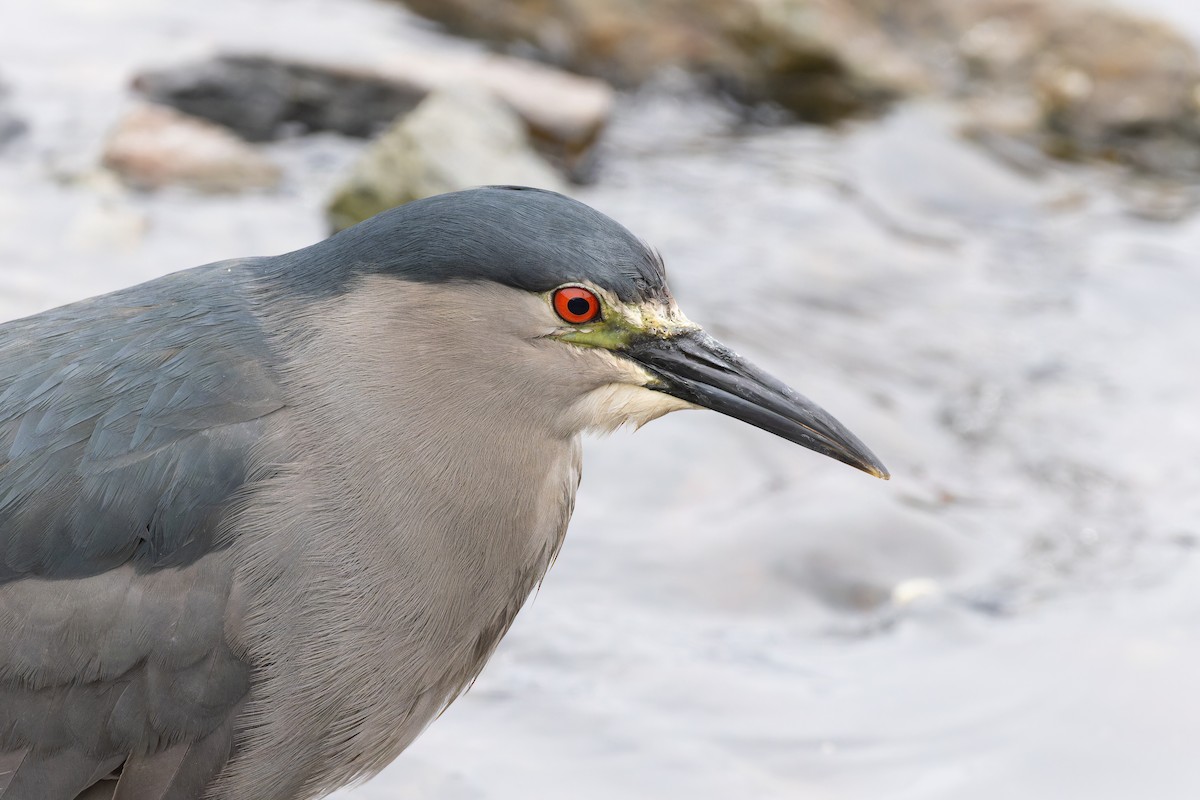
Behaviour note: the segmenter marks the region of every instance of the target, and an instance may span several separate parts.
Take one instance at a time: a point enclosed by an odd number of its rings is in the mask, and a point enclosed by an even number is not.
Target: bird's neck
[[[503,375],[484,374],[491,403],[463,378],[471,374],[471,364],[450,371],[418,326],[432,324],[418,307],[396,323],[394,299],[378,295],[355,303],[340,302],[302,319],[304,335],[283,331],[279,374],[288,397],[286,413],[275,415],[291,454],[287,477],[254,507],[271,518],[243,520],[248,529],[272,530],[276,544],[253,539],[237,557],[247,570],[272,574],[272,592],[246,600],[253,630],[246,638],[265,650],[264,660],[286,648],[272,642],[289,638],[288,650],[312,653],[355,652],[343,673],[330,674],[320,659],[286,666],[301,683],[321,684],[336,708],[309,709],[306,700],[280,697],[264,682],[268,702],[288,706],[271,719],[293,719],[316,713],[332,719],[360,719],[367,729],[359,741],[378,742],[365,757],[352,760],[366,769],[388,763],[441,707],[473,679],[556,554],[564,535],[579,477],[578,437],[550,433],[535,413],[504,397],[514,389]],[[310,743],[333,762],[344,740]],[[282,596],[297,608],[272,609]]]

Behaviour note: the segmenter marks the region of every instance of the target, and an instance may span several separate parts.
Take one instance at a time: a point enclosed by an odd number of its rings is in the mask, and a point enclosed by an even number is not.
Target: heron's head
[[[361,292],[383,291],[396,279],[405,287],[405,350],[438,362],[421,370],[443,368],[439,374],[479,402],[501,397],[513,414],[522,406],[550,406],[557,424],[570,432],[641,424],[675,410],[699,407],[715,410],[882,478],[889,477],[881,462],[850,432],[823,409],[716,341],[680,311],[667,287],[662,259],[627,229],[588,206],[552,192],[518,187],[488,187],[432,197],[381,214],[326,241],[324,257],[353,264],[343,278]]]

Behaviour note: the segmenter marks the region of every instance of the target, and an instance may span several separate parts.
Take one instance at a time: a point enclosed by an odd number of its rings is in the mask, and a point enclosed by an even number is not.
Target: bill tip
[[[867,472],[875,477],[885,481],[890,479],[890,473],[886,468],[881,465],[870,465],[863,470]]]

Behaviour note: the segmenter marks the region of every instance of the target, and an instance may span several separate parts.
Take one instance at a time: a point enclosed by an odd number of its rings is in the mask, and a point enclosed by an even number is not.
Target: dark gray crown
[[[539,293],[566,283],[586,280],[611,291],[625,302],[664,296],[666,290],[663,266],[658,256],[618,222],[582,203],[550,191],[514,186],[492,186],[440,195],[416,201],[385,212],[313,246],[278,258],[284,280],[301,280],[307,290],[322,294],[344,291],[356,275],[387,274],[408,281],[437,282],[456,280],[489,281]]]

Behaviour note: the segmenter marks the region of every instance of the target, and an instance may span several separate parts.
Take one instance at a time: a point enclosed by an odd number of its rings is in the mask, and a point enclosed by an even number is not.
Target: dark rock
[[[425,94],[425,89],[364,71],[278,60],[261,56],[227,55],[196,64],[144,72],[135,77],[134,88],[152,100],[227,126],[249,141],[265,141],[277,138],[291,124],[305,131],[331,131],[364,138],[379,132],[398,116],[413,108]]]
[[[747,102],[769,101],[781,104],[805,119],[828,122],[877,109],[891,99],[921,86],[921,71],[843,1],[789,0],[767,3],[757,0],[407,0],[409,8],[446,26],[449,30],[508,47],[531,49],[550,62],[587,74],[598,75],[624,85],[636,85],[667,69],[680,68],[706,78],[713,86]]]

